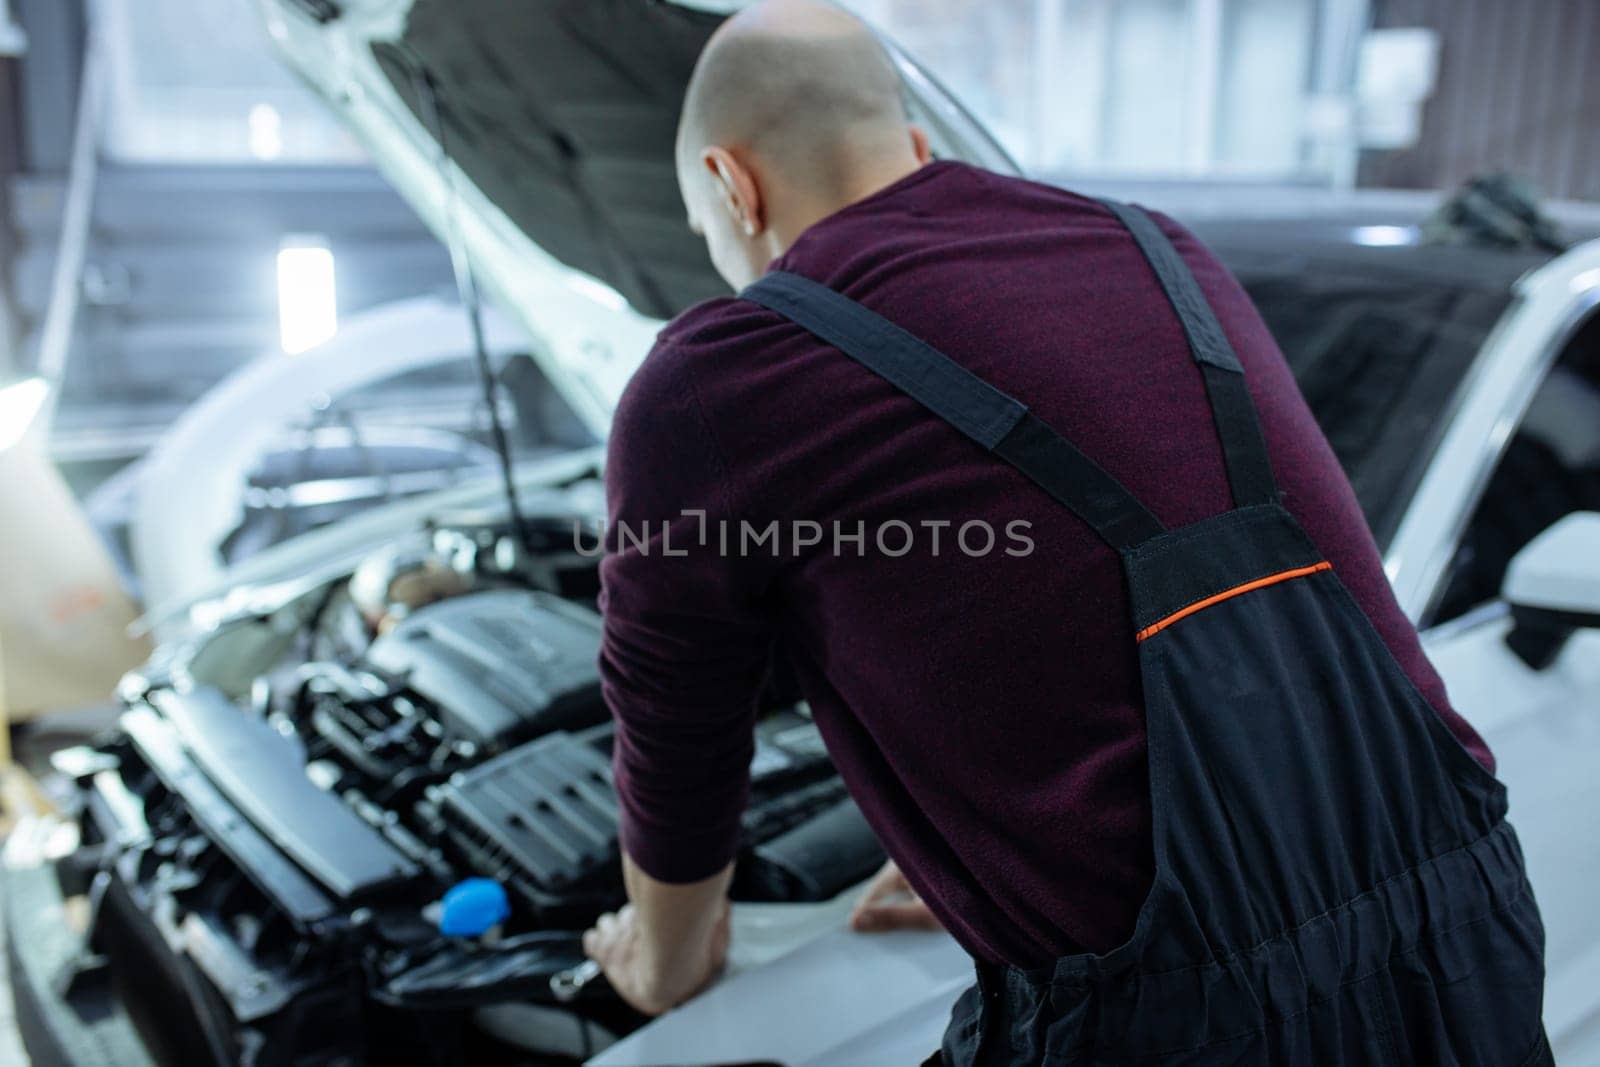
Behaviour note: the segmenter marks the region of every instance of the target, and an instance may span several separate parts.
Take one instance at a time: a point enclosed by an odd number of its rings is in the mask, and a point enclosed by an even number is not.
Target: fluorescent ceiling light
[[[1351,239],[1357,244],[1365,246],[1380,247],[1409,246],[1416,243],[1419,235],[1418,228],[1411,226],[1389,225],[1369,225],[1356,227],[1351,232]]]
[[[321,237],[291,236],[283,239],[277,258],[277,276],[281,348],[289,354],[305,351],[333,337],[337,330],[337,307],[334,256]]]
[[[0,452],[10,448],[23,438],[44,404],[49,392],[48,384],[43,378],[33,377],[0,389]]]
[[[268,104],[256,104],[249,111],[247,121],[249,150],[255,158],[263,160],[277,160],[282,154],[283,149],[282,134],[282,119],[278,109]]]

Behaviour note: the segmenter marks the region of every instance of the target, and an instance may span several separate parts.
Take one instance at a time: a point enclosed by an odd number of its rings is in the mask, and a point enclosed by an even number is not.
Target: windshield
[[[1522,272],[1521,256],[1455,248],[1264,250],[1217,241],[1212,246],[1240,279],[1284,353],[1311,408],[1345,470],[1381,548],[1386,548],[1436,441],[1457,390],[1491,330],[1512,299],[1511,282]]]

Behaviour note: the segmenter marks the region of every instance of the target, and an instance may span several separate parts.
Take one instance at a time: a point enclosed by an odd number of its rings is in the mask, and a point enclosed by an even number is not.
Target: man
[[[1226,1062],[1457,1062],[1511,1062],[1539,1044],[1537,923],[1483,742],[1456,713],[1393,597],[1352,492],[1248,297],[1200,244],[1170,221],[930,157],[927,137],[906,120],[891,63],[855,18],[812,0],[769,0],[730,19],[707,44],[687,92],[676,149],[681,194],[719,272],[744,295],[694,306],[666,327],[618,407],[606,470],[612,524],[649,537],[614,540],[605,564],[603,680],[618,727],[615,762],[629,907],[601,919],[584,944],[623,997],[649,1014],[677,1005],[715,977],[728,947],[727,894],[747,777],[755,703],[776,644],[791,661],[833,759],[892,860],[854,917],[858,930],[941,923],[977,960],[981,986],[960,1003],[943,1051],[948,1062],[1026,1062],[1096,1046],[1106,1060],[1213,1047]],[[1498,937],[1447,946],[1455,965],[1418,964],[1412,986],[1387,971],[1389,953],[1429,954],[1437,935],[1415,912],[1448,913]],[[1463,855],[1490,876],[1441,869]],[[740,537],[776,525],[780,546]],[[1208,567],[1241,579],[1201,588]]]

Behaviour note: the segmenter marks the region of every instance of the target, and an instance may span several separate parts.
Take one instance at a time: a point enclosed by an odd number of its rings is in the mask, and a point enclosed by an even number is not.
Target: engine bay
[[[61,760],[75,787],[80,846],[57,865],[64,893],[89,900],[87,947],[116,981],[163,1060],[186,1063],[507,1062],[560,1063],[580,1061],[644,1023],[599,980],[577,988],[560,981],[583,963],[580,934],[600,914],[624,902],[611,759],[612,728],[599,687],[595,559],[516,545],[492,525],[429,528],[415,541],[376,552],[351,573],[270,612],[243,609],[158,653],[120,689],[125,708],[112,735]],[[762,704],[733,890],[734,900],[784,903],[828,900],[869,876],[884,859],[877,841],[845,790],[803,705],[775,694]],[[237,649],[271,647],[271,663],[244,680],[216,669],[252,661]],[[487,918],[466,919],[455,898],[467,892],[492,901]]]

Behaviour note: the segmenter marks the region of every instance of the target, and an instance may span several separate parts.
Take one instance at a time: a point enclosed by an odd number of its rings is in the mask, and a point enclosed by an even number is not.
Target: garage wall
[[[1595,0],[1373,0],[1374,25],[1379,28],[1423,27],[1440,35],[1439,81],[1424,109],[1421,136],[1414,148],[1364,153],[1359,174],[1362,185],[1407,188],[1451,187],[1479,173],[1508,169],[1533,180],[1549,197],[1600,201],[1600,39],[1600,3]]]
[[[110,94],[71,354],[51,440],[52,455],[82,487],[141,454],[187,406],[229,372],[278,346],[276,255],[286,234],[319,234],[337,257],[337,295],[341,320],[382,303],[452,287],[449,256],[409,207],[369,165],[349,162],[350,152],[304,152],[325,142],[299,136],[301,116],[322,117],[321,104],[284,72],[259,38],[266,38],[257,11],[245,0],[183,0],[196,13],[196,32],[184,34],[172,15],[182,3],[102,0],[97,11],[106,18],[166,15],[157,21],[171,46],[126,31],[108,46]],[[59,242],[84,37],[81,0],[11,0],[30,40],[10,79],[16,172],[0,175],[0,283],[10,300],[14,371],[35,359]],[[252,155],[247,119],[256,103],[274,106],[283,123],[281,150],[270,160]],[[227,37],[215,21],[225,15],[240,23]],[[231,115],[233,130],[224,135],[216,114]],[[4,381],[6,345],[0,342],[0,381]],[[324,125],[345,136],[332,118]]]

